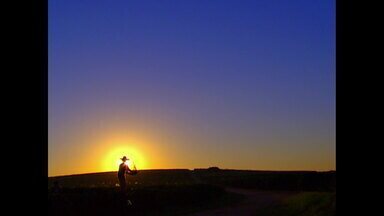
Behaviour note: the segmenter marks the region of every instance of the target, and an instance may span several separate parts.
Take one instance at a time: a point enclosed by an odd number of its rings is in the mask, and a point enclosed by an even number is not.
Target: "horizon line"
[[[336,169],[326,170],[272,170],[252,169],[237,169],[227,168],[223,168],[217,167],[221,170],[227,170],[246,171],[251,171],[270,172],[336,172]],[[95,174],[100,173],[119,172],[116,170],[113,170],[109,171],[90,172],[82,173],[65,174],[53,175],[48,175],[48,178],[55,177],[73,176],[80,175]],[[212,167],[207,167],[205,168],[191,168],[193,169],[187,168],[161,168],[143,169],[139,169],[139,171],[141,170],[145,171],[154,170],[187,170],[191,171],[201,169],[205,170],[210,168]],[[214,167],[216,166],[211,166]]]

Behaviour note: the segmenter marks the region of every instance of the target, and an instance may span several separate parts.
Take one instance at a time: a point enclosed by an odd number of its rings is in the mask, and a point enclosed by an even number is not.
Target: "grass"
[[[126,198],[122,198],[118,188],[69,188],[63,189],[59,194],[49,193],[48,199],[50,204],[49,215],[115,215],[113,214],[127,215],[183,215],[213,208],[234,204],[242,200],[242,197],[235,194],[228,193],[222,188],[214,186],[202,184],[194,185],[162,186],[143,187],[139,186],[135,187],[133,191],[129,192],[127,198],[131,199],[134,206],[126,207]]]
[[[303,192],[288,198],[281,203],[275,206],[269,207],[263,209],[259,212],[260,216],[313,216],[335,216],[336,214],[335,207],[336,197],[335,193],[325,192]]]
[[[196,170],[192,171],[183,169],[177,170],[142,170],[139,175],[127,177],[127,183],[130,190],[127,196],[132,200],[133,206],[127,206],[126,198],[120,196],[119,189],[116,185],[118,181],[116,172],[95,173],[52,177],[48,177],[48,198],[50,215],[112,215],[116,214],[125,215],[182,215],[225,206],[234,205],[244,200],[245,196],[225,191],[224,187],[233,187],[275,191],[295,191],[299,190],[308,191],[335,191],[335,172],[320,173],[314,172],[285,172],[263,171],[221,170]],[[327,192],[304,192],[288,199],[279,205],[272,208],[262,209],[262,216],[308,216],[330,216],[335,215],[335,193]],[[61,189],[59,193],[53,193],[52,188],[56,181]]]

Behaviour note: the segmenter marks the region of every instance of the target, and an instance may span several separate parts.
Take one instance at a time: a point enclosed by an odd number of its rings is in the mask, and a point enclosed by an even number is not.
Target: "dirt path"
[[[232,188],[225,189],[229,192],[241,194],[246,196],[245,200],[238,204],[232,206],[224,207],[218,209],[214,209],[192,214],[191,216],[208,216],[212,215],[225,216],[229,215],[244,216],[253,216],[257,215],[257,211],[261,208],[275,204],[282,200],[284,198],[293,194],[292,192],[281,192],[263,191],[251,190]]]

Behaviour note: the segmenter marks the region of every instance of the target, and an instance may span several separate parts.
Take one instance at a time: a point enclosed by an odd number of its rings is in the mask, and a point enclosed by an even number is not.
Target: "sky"
[[[263,170],[335,170],[335,2],[329,0],[114,0],[49,0],[48,37],[49,117],[48,176],[108,171],[116,170],[119,158],[125,155],[133,161],[138,169],[202,168],[216,166],[221,168]]]

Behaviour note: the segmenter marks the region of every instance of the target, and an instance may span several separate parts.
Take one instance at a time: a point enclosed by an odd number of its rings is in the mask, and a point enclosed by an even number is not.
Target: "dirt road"
[[[257,216],[257,211],[262,208],[268,206],[276,204],[284,198],[293,194],[292,192],[284,192],[262,191],[231,188],[225,189],[229,192],[241,194],[246,196],[245,200],[238,204],[232,206],[224,207],[218,209],[214,209],[192,214],[189,216],[212,216],[210,215],[225,216],[233,215],[240,216]]]

